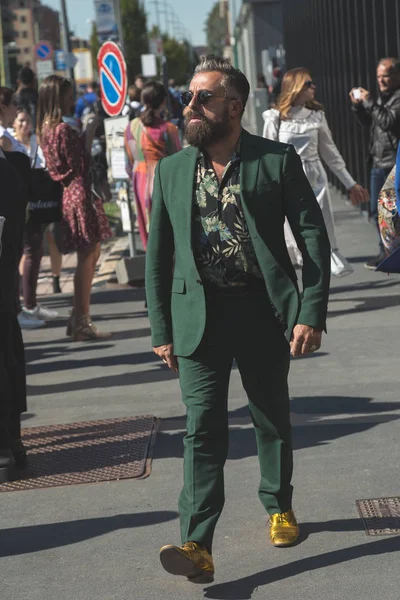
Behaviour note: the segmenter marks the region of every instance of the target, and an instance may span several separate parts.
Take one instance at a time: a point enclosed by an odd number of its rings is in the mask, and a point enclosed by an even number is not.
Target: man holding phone
[[[378,224],[378,198],[380,191],[396,161],[398,142],[400,138],[400,60],[393,58],[384,58],[379,63],[377,69],[377,78],[379,90],[379,97],[375,102],[369,91],[361,87],[351,89],[350,96],[353,110],[356,114],[357,118],[361,125],[370,127],[371,131],[369,150],[369,159],[371,166],[370,201],[370,217]],[[378,227],[379,243],[379,254],[366,263],[365,267],[374,270],[386,256],[380,237]]]

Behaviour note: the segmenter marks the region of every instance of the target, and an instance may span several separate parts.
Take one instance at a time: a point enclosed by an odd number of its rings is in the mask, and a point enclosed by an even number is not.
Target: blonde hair
[[[300,67],[287,71],[282,80],[282,88],[281,93],[278,99],[276,107],[279,111],[283,120],[287,119],[290,110],[294,105],[301,92],[304,91],[304,87],[307,81],[311,80],[311,75],[309,71],[302,67]],[[315,100],[312,100],[306,103],[307,108],[314,111],[323,110],[323,106]]]

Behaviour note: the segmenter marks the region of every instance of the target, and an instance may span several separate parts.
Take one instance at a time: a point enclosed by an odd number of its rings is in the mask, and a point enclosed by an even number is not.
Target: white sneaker
[[[20,325],[21,329],[35,329],[40,328],[45,326],[45,321],[39,319],[35,316],[23,313],[22,311],[17,317]]]
[[[60,316],[58,312],[47,308],[37,303],[37,306],[33,309],[28,309],[23,306],[23,313],[28,316],[34,317],[40,320],[46,321],[49,320],[56,319]]]

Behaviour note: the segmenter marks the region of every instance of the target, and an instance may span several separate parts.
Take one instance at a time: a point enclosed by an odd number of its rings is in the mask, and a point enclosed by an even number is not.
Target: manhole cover
[[[93,421],[23,429],[23,441],[28,451],[29,467],[19,480],[0,485],[0,492],[4,492],[107,481],[143,477],[150,474],[150,456],[159,420],[152,416],[132,417]]]
[[[400,534],[400,497],[394,497],[390,498],[381,498],[375,499],[357,500],[356,504],[365,527],[367,535],[375,536],[380,535],[393,535]]]

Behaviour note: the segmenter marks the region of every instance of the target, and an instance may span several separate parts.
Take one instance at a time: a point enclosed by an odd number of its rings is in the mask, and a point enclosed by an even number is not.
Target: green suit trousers
[[[290,349],[282,328],[275,316],[266,291],[260,290],[231,295],[212,292],[206,293],[207,311],[206,329],[202,341],[194,354],[189,357],[178,357],[181,392],[187,411],[187,434],[184,440],[184,485],[179,502],[182,542],[195,541],[211,548],[214,530],[224,505],[224,482],[223,471],[228,451],[228,389],[233,360],[235,359],[249,402],[250,411],[255,430],[261,474],[259,497],[268,513],[286,512],[292,505],[292,491],[291,480],[293,465],[288,384]]]

